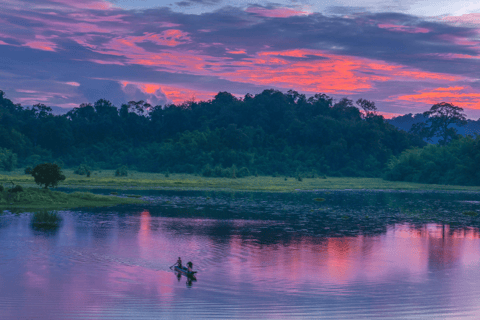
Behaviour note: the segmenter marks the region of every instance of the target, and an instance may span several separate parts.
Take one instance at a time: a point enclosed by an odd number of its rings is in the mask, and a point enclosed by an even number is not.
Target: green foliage
[[[57,164],[47,163],[37,165],[32,171],[31,174],[34,178],[35,182],[39,185],[43,185],[46,190],[49,187],[55,187],[61,181],[65,180],[65,176],[63,175],[60,167]]]
[[[17,154],[13,153],[12,152],[11,150],[0,148],[0,170],[11,171],[16,168],[17,164]]]
[[[8,190],[8,192],[15,193],[19,192],[23,192],[23,187],[19,185],[17,185],[12,188]]]
[[[462,126],[467,123],[465,114],[463,112],[463,108],[461,108],[449,103],[441,102],[432,106],[430,110],[423,113],[423,116],[428,119],[424,122],[418,123],[413,125],[410,131],[415,134],[419,135],[420,137],[430,139],[435,136],[440,137],[439,144],[441,145],[445,145],[452,140],[457,138],[457,132],[455,128],[449,126],[455,124],[458,126]]]
[[[301,172],[306,174],[314,170],[333,176],[354,176],[377,177],[381,175],[391,155],[397,156],[405,149],[416,146],[422,146],[417,137],[401,131],[386,123],[382,117],[377,115],[374,102],[359,98],[357,105],[366,111],[364,116],[349,98],[336,102],[325,94],[316,94],[309,98],[292,90],[285,93],[275,90],[264,90],[263,92],[240,99],[227,92],[220,92],[210,101],[189,101],[180,105],[151,106],[143,101],[131,101],[118,107],[104,99],[81,105],[62,116],[53,115],[49,106],[37,105],[29,109],[16,104],[2,96],[0,100],[1,119],[10,119],[0,127],[0,147],[5,148],[17,155],[21,166],[33,166],[39,163],[61,161],[68,167],[78,167],[83,165],[105,169],[117,169],[118,163],[147,172],[198,173],[218,177],[243,177],[242,168],[261,175],[295,175],[296,168],[303,167]],[[209,173],[208,164],[213,172]]]
[[[203,169],[202,171],[202,175],[206,177],[211,177],[213,174],[213,170],[208,163]]]
[[[75,174],[82,175],[87,175],[89,178],[90,174],[90,167],[88,165],[84,164],[80,164],[74,171]]]
[[[474,137],[468,136],[457,139],[445,146],[437,145],[430,145],[422,149],[410,149],[405,151],[397,157],[392,157],[389,162],[387,170],[385,174],[385,179],[395,181],[407,181],[425,183],[462,185],[480,185],[480,136]]]
[[[242,167],[238,170],[237,177],[242,178],[242,177],[246,177],[250,176],[250,172],[247,167]]]
[[[122,166],[116,170],[115,175],[115,176],[120,177],[124,177],[128,176],[128,171],[126,166]]]
[[[34,210],[50,208],[53,209],[92,206],[110,206],[120,204],[139,203],[143,202],[141,200],[110,196],[96,195],[86,192],[76,192],[68,194],[62,192],[54,191],[48,189],[30,188],[24,188],[22,192],[5,192],[0,189],[0,213],[2,208],[18,208],[24,210]]]
[[[57,212],[53,211],[41,210],[43,211],[35,212],[34,214],[31,221],[32,227],[36,228],[37,229],[54,229],[58,228],[62,220],[62,219],[58,214]]]
[[[31,175],[32,169],[33,171],[32,167],[28,167],[30,166],[26,167],[24,170],[24,173],[27,175]]]
[[[4,189],[3,185],[0,185],[0,192],[3,192],[4,190]]]

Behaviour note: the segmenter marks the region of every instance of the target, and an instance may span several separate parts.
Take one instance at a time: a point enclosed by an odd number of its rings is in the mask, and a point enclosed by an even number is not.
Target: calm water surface
[[[56,230],[42,230],[31,228],[32,213],[0,213],[0,319],[319,319],[480,319],[480,218],[467,216],[461,212],[480,210],[480,195],[472,193],[345,192],[303,192],[288,194],[157,191],[135,191],[151,201],[147,205],[60,211],[63,221]],[[180,255],[185,262],[191,260],[198,271],[197,282],[179,277],[169,269]],[[106,194],[110,190],[97,190]]]

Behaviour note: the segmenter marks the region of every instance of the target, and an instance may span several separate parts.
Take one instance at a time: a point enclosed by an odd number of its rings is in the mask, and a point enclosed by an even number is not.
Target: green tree
[[[61,168],[57,164],[47,163],[37,165],[32,171],[31,174],[34,178],[36,183],[39,185],[43,185],[46,190],[49,187],[54,187],[61,181],[65,180],[65,176],[62,173]]]
[[[457,137],[457,130],[450,125],[456,124],[458,126],[462,126],[467,123],[466,116],[463,112],[463,108],[458,107],[446,102],[441,102],[432,106],[429,111],[424,112],[423,115],[428,118],[425,123],[418,123],[413,125],[410,131],[411,132],[429,140],[433,137],[436,136],[440,138],[439,143],[441,145],[445,145],[450,141]]]
[[[17,164],[17,154],[11,152],[11,150],[0,148],[0,170],[11,171],[16,168]]]

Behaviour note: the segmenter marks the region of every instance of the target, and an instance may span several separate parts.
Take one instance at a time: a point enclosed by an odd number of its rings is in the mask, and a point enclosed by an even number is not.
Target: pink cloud
[[[259,7],[250,7],[245,10],[245,11],[249,13],[253,13],[260,16],[268,17],[283,18],[300,15],[307,15],[311,14],[310,12],[297,10],[289,8],[278,8],[270,9]]]
[[[145,33],[144,36],[134,37],[128,37],[129,40],[137,43],[140,42],[144,42],[149,41],[161,45],[172,46],[176,46],[180,44],[186,43],[191,41],[191,40],[187,33],[177,29],[170,29],[162,32],[158,34],[152,33]]]
[[[56,44],[52,42],[48,41],[28,41],[22,45],[25,46],[35,49],[47,51],[55,51],[56,48]]]
[[[389,24],[378,24],[379,29],[380,28],[387,29],[391,31],[399,32],[412,33],[429,33],[430,31],[429,29],[410,26],[399,25]]]
[[[65,82],[65,84],[72,86],[73,86],[77,87],[81,85],[77,82]]]
[[[464,14],[460,16],[451,16],[441,17],[441,20],[443,20],[453,24],[462,25],[479,26],[480,24],[480,13],[472,13],[468,14]]]
[[[227,48],[227,53],[234,54],[246,54],[246,51],[241,49],[242,50],[228,50]]]
[[[451,43],[464,46],[480,46],[480,41],[476,40],[468,39],[467,38],[455,35],[448,34],[445,34],[438,36],[438,38]]]
[[[467,86],[463,87],[456,86],[454,87],[440,87],[433,89],[427,89],[418,91],[414,94],[396,96],[391,98],[390,101],[400,100],[414,102],[420,102],[431,105],[440,102],[449,102],[464,108],[480,110],[480,93]]]
[[[216,74],[228,80],[256,84],[266,86],[274,86],[286,88],[297,88],[302,91],[311,92],[324,92],[346,94],[366,91],[372,89],[376,81],[384,82],[392,80],[415,81],[428,79],[438,81],[452,81],[462,79],[459,77],[436,73],[426,72],[384,62],[363,58],[330,54],[317,50],[296,49],[294,50],[261,52],[254,57],[235,62],[236,70],[232,72],[223,71],[228,62],[212,67]],[[285,58],[290,57],[302,58],[308,56],[319,56],[326,59],[306,61],[291,61]]]
[[[143,92],[147,94],[151,94],[156,95],[165,94],[169,101],[175,104],[180,104],[186,101],[207,101],[214,98],[217,92],[209,91],[205,91],[188,88],[182,86],[168,85],[163,84],[159,83],[144,83],[128,81],[121,81],[120,83],[124,89],[129,85],[133,85],[139,89]]]
[[[108,10],[114,8],[113,4],[107,1],[101,0],[84,0],[80,1],[68,0],[50,0],[50,1],[66,6],[84,10],[86,9],[95,10]]]

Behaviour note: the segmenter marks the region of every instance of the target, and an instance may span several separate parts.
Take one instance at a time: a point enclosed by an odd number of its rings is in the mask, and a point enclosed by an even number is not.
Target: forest
[[[241,177],[250,175],[321,176],[384,177],[391,180],[411,181],[428,178],[428,181],[447,183],[434,175],[424,176],[417,172],[446,164],[428,161],[414,169],[401,164],[422,162],[436,148],[443,147],[444,152],[463,152],[480,144],[476,139],[454,137],[447,146],[426,145],[421,132],[400,130],[377,114],[374,102],[362,99],[355,102],[346,98],[336,101],[323,93],[309,97],[292,90],[285,93],[271,89],[254,95],[250,94],[238,98],[227,92],[220,92],[210,101],[187,101],[178,105],[152,106],[144,101],[131,101],[117,107],[107,100],[101,99],[93,103],[85,103],[63,115],[54,115],[50,107],[40,104],[25,108],[9,100],[4,92],[0,90],[0,170],[12,170],[18,167],[31,167],[44,162],[56,163],[65,168],[117,169],[121,167],[148,172],[194,173],[209,176]],[[456,170],[470,165],[461,162]],[[456,151],[446,151],[450,145]]]

